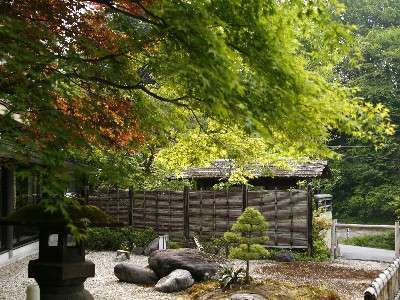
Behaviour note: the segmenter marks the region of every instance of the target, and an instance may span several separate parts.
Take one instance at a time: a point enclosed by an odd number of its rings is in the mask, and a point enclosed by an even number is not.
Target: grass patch
[[[341,243],[348,245],[353,245],[357,246],[377,248],[390,250],[394,250],[395,248],[395,237],[394,232],[387,232],[385,233],[378,234],[356,237],[348,238],[341,241]]]
[[[229,299],[232,294],[239,293],[253,293],[258,294],[269,300],[340,300],[340,297],[335,292],[323,287],[316,287],[308,285],[300,285],[296,286],[288,283],[284,283],[273,280],[263,280],[265,281],[256,282],[246,285],[238,285],[227,291],[222,291],[217,282],[210,281],[196,284],[181,294],[184,299],[197,300],[206,300]]]

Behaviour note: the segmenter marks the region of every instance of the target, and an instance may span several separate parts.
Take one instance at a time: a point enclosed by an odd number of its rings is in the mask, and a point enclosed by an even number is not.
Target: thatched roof
[[[281,168],[271,165],[252,164],[247,169],[254,177],[285,177],[308,178],[327,177],[331,174],[328,166],[327,161],[317,160],[319,161],[310,161],[301,163],[295,162],[286,162],[287,166]],[[189,168],[180,175],[182,176],[172,176],[172,178],[196,179],[205,178],[219,178],[228,177],[235,169],[234,163],[232,160],[223,159],[215,161],[208,167]]]

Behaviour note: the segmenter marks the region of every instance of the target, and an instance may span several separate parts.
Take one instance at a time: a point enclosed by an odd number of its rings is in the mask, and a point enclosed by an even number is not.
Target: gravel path
[[[329,262],[318,263],[310,262],[279,263],[268,261],[259,261],[251,263],[251,270],[252,276],[258,279],[274,279],[289,282],[296,285],[309,284],[318,286],[323,285],[335,291],[345,300],[361,299],[363,291],[376,276],[380,272],[388,265],[384,263],[338,260],[333,263]],[[151,287],[145,287],[127,283],[118,282],[117,278],[113,275],[115,253],[111,252],[91,252],[86,256],[96,264],[96,277],[87,279],[84,286],[91,292],[95,299],[106,300],[172,300],[179,299],[178,295],[159,293]],[[27,286],[36,282],[32,279],[27,278],[27,262],[35,257],[31,256],[10,265],[0,268],[0,300],[25,300],[25,291]],[[147,256],[132,256],[129,262],[143,266],[147,266]],[[240,264],[236,260],[235,265]]]

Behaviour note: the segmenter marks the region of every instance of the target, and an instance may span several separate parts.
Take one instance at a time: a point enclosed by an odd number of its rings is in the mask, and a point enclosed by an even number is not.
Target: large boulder
[[[155,251],[159,249],[159,237],[155,238],[152,242],[151,241],[148,245],[144,250],[144,255],[148,256],[149,255]]]
[[[138,284],[152,284],[156,282],[158,278],[155,272],[149,268],[145,268],[131,264],[125,263],[118,263],[114,268],[114,273],[117,278],[121,281]]]
[[[210,259],[201,252],[195,249],[182,248],[180,249],[170,249],[153,252],[148,258],[149,266],[159,277],[163,277],[175,270],[182,269],[189,271],[194,279],[197,281],[202,281],[214,277],[218,270],[218,266],[216,262]]]
[[[189,271],[180,269],[177,269],[172,272],[168,275],[160,279],[155,286],[155,290],[168,293],[184,290],[188,288],[193,285],[194,281],[194,280]]]

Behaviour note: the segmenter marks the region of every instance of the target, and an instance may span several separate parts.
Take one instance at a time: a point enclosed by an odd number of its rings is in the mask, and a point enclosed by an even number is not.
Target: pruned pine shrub
[[[251,208],[246,208],[233,225],[232,224],[231,230],[224,234],[224,238],[228,241],[233,243],[237,243],[237,246],[231,248],[229,252],[229,257],[239,259],[246,261],[246,282],[250,282],[249,271],[249,264],[250,260],[255,260],[267,257],[268,252],[262,244],[267,240],[266,231],[268,226],[264,217],[257,209]]]

